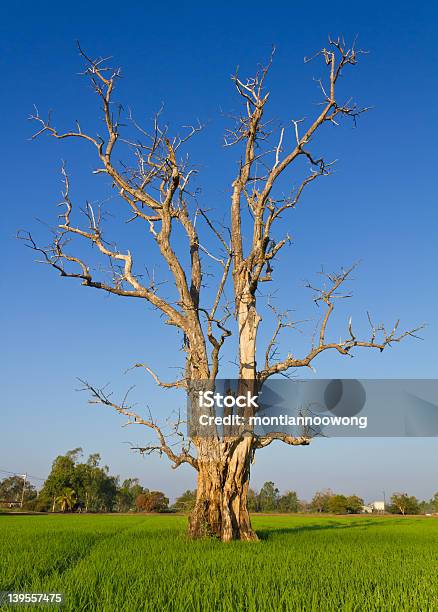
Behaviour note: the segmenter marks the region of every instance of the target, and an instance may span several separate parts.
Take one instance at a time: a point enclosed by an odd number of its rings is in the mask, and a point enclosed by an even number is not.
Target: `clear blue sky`
[[[424,342],[409,341],[382,354],[363,352],[350,361],[331,355],[317,361],[318,377],[437,378],[437,207],[436,188],[437,8],[435,2],[346,5],[342,3],[239,3],[238,7],[202,3],[122,4],[110,1],[105,3],[14,3],[3,13],[0,41],[2,68],[2,290],[2,386],[0,469],[45,476],[55,455],[80,445],[87,452],[100,451],[113,472],[140,477],[145,486],[160,487],[172,496],[195,483],[190,469],[172,471],[164,459],[143,459],[129,451],[127,441],[142,442],[142,432],[120,427],[122,419],[87,403],[85,395],[75,392],[77,375],[101,385],[109,381],[120,394],[134,381],[138,384],[135,397],[155,410],[167,410],[170,400],[142,376],[123,376],[124,369],[138,360],[150,363],[165,376],[180,363],[172,330],[162,329],[153,314],[129,300],[113,299],[58,277],[52,270],[34,264],[32,254],[13,238],[18,228],[27,228],[45,236],[35,217],[53,223],[61,188],[59,170],[61,158],[69,161],[76,198],[95,200],[106,193],[90,172],[93,160],[83,146],[56,142],[46,138],[30,143],[33,126],[26,120],[35,103],[42,112],[53,108],[57,125],[68,127],[76,119],[93,129],[95,101],[85,81],[78,76],[81,66],[75,46],[76,38],[91,55],[112,55],[123,70],[119,98],[144,117],[151,117],[164,100],[168,122],[176,127],[199,118],[209,124],[195,146],[194,155],[200,166],[201,199],[211,207],[227,207],[237,152],[224,151],[221,141],[226,124],[223,114],[238,106],[229,77],[238,63],[245,74],[267,57],[273,43],[278,49],[269,82],[272,115],[284,121],[308,114],[318,97],[313,77],[319,74],[315,66],[303,64],[302,58],[324,45],[328,34],[359,35],[359,44],[370,52],[350,74],[348,88],[361,103],[375,107],[354,129],[348,124],[321,140],[322,151],[339,160],[335,174],[313,189],[289,223],[295,242],[275,271],[283,305],[297,310],[297,319],[316,316],[303,282],[324,265],[330,269],[361,260],[354,287],[354,301],[344,307],[342,323],[351,312],[358,322],[368,308],[378,319],[389,322],[398,317],[407,327],[427,320]],[[281,489],[294,488],[305,499],[317,489],[327,487],[343,492],[357,492],[369,500],[401,488],[424,498],[438,490],[436,439],[348,440],[319,440],[306,449],[273,445],[258,454],[253,474],[254,487],[272,478]],[[291,336],[283,349],[304,341]]]

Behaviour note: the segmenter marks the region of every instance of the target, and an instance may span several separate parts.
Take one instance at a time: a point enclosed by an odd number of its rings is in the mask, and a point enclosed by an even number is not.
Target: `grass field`
[[[213,541],[188,542],[185,536],[186,519],[179,516],[48,515],[44,516],[0,516],[0,590],[65,592],[64,610],[150,611],[267,611],[296,610],[333,611],[344,610],[361,612],[383,610],[427,612],[438,610],[438,519],[360,517],[345,518],[286,516],[256,516],[252,521],[262,541],[254,544],[233,543],[226,545]]]

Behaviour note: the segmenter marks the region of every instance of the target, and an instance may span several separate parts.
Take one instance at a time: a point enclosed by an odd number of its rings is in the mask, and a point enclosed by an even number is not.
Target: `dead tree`
[[[59,140],[76,139],[95,150],[98,166],[94,172],[108,176],[116,196],[129,212],[128,222],[145,225],[144,241],[150,240],[168,270],[176,299],[168,298],[154,278],[145,283],[132,249],[120,248],[106,235],[103,211],[88,203],[81,209],[83,222],[78,219],[65,166],[62,170],[65,183],[61,213],[51,246],[41,247],[28,232],[19,236],[63,277],[77,279],[85,286],[120,296],[143,300],[160,312],[165,322],[181,332],[186,362],[180,379],[165,383],[148,365],[140,364],[161,387],[187,390],[189,381],[213,381],[218,377],[224,345],[231,334],[236,334],[238,347],[236,378],[259,386],[271,376],[310,366],[320,353],[332,350],[345,357],[358,347],[381,351],[417,331],[398,332],[398,323],[390,330],[372,324],[369,338],[357,338],[350,321],[345,337],[336,341],[328,338],[330,319],[342,286],[349,279],[352,267],[327,276],[323,288],[314,288],[316,302],[325,308],[323,318],[306,354],[299,356],[290,351],[284,359],[272,358],[280,331],[287,325],[284,314],[273,311],[278,320],[261,369],[256,362],[257,334],[262,319],[257,301],[262,284],[272,279],[274,260],[289,241],[288,236],[277,237],[274,230],[298,204],[311,183],[331,173],[331,164],[310,149],[311,140],[325,125],[336,126],[343,117],[354,121],[365,110],[348,101],[342,103],[337,96],[337,85],[342,74],[356,64],[359,52],[339,38],[330,42],[311,59],[322,62],[323,77],[318,81],[321,103],[311,120],[292,120],[287,127],[275,129],[264,117],[269,98],[265,85],[271,62],[259,68],[253,78],[243,79],[236,73],[232,78],[243,110],[225,137],[225,146],[238,148],[243,153],[231,189],[227,228],[215,221],[214,214],[199,205],[190,189],[196,170],[181,153],[185,145],[203,126],[191,126],[184,137],[172,137],[157,115],[149,132],[130,116],[122,120],[123,108],[114,102],[114,92],[121,71],[110,69],[105,59],[92,59],[80,50],[86,72],[99,101],[105,128],[104,136],[83,132],[78,122],[73,130],[62,132],[36,111],[32,118],[40,125],[34,137],[45,134]],[[125,402],[116,403],[106,391],[85,382],[94,402],[103,404],[126,416],[129,422],[146,426],[155,433],[157,442],[144,446],[140,451],[165,453],[175,467],[188,462],[198,473],[197,500],[188,525],[191,537],[214,535],[224,540],[256,540],[247,508],[250,467],[255,451],[279,440],[292,446],[309,444],[308,436],[294,437],[276,433],[262,438],[247,432],[242,436],[184,439],[178,452],[153,417],[142,417]],[[88,242],[109,265],[109,275],[82,256],[78,241]],[[278,187],[289,179],[292,168],[301,169],[304,161],[308,170],[285,196]],[[213,280],[210,274],[208,292],[202,281],[207,259],[217,265],[219,272]],[[186,253],[181,254],[181,239],[172,234],[177,226],[184,236]],[[218,252],[209,247],[211,237],[217,240]],[[227,286],[232,294],[231,304],[226,301]],[[119,162],[123,147],[128,161]],[[125,132],[133,129],[138,133],[133,138]]]

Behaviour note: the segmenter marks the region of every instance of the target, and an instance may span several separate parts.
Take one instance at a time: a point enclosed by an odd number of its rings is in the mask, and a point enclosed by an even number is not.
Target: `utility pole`
[[[27,473],[23,475],[22,474],[23,481],[23,485],[21,499],[20,507],[22,510],[24,501],[25,488],[27,477]]]

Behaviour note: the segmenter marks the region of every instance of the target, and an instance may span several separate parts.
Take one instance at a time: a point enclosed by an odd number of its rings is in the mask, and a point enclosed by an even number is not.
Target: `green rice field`
[[[252,519],[261,542],[223,544],[216,541],[189,542],[185,537],[186,517],[171,515],[39,515],[32,516],[4,515],[0,518],[0,591],[61,592],[65,594],[64,611],[173,611],[177,612],[284,611],[437,611],[438,607],[438,518],[373,517],[256,516]]]

